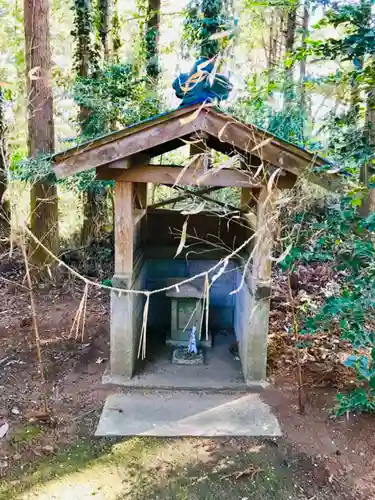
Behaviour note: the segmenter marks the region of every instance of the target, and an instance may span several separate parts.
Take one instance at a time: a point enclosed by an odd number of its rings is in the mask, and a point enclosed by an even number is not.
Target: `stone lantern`
[[[203,324],[202,317],[203,311],[204,281],[200,280],[194,281],[180,285],[166,292],[166,296],[171,299],[171,326],[170,335],[167,339],[167,344],[174,346],[179,346],[188,347],[191,330],[195,325],[196,329],[197,346],[211,347],[211,341],[201,338],[202,334],[201,327]],[[180,283],[184,278],[173,278],[168,280],[168,286]]]

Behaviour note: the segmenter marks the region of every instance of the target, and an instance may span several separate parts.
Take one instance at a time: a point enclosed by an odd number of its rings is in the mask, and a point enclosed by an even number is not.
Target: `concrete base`
[[[147,362],[140,373],[135,375],[130,379],[117,374],[105,373],[103,377],[103,384],[113,384],[131,388],[154,389],[182,389],[200,391],[204,390],[225,391],[245,391],[249,389],[257,391],[261,390],[267,385],[263,382],[253,381],[250,386],[244,380],[241,367],[241,362],[235,359],[229,349],[235,338],[231,335],[215,336],[213,348],[205,350],[205,364],[193,367],[171,364],[172,353],[170,348],[166,347],[159,352],[152,361]]]
[[[136,435],[168,437],[181,436],[270,436],[274,437],[281,436],[281,430],[278,422],[268,405],[263,402],[257,394],[239,394],[235,395],[198,393],[192,392],[157,392],[150,394],[145,394],[138,391],[126,394],[114,394],[107,398],[96,432],[95,436],[132,436]]]
[[[182,365],[191,365],[195,366],[204,364],[204,356],[201,350],[197,352],[197,354],[189,354],[185,348],[178,348],[173,351],[172,363]]]

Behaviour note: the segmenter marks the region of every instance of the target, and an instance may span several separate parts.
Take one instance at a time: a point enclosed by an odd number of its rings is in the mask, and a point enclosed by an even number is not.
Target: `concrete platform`
[[[95,436],[134,436],[138,435],[167,437],[182,436],[200,436],[204,437],[223,436],[281,436],[281,430],[278,422],[268,405],[263,402],[258,394],[215,394],[178,391],[180,392],[159,391],[147,394],[137,391],[124,394],[114,394],[107,398],[96,432]]]
[[[236,337],[220,335],[215,337],[213,348],[205,349],[205,364],[192,366],[177,365],[172,363],[172,348],[164,347],[152,360],[147,362],[140,372],[130,379],[125,377],[114,376],[107,372],[103,375],[103,383],[118,385],[129,388],[152,389],[166,389],[203,390],[245,391],[249,389],[244,380],[240,361],[229,352],[229,347]],[[254,382],[251,388],[257,391],[262,390],[266,384]]]

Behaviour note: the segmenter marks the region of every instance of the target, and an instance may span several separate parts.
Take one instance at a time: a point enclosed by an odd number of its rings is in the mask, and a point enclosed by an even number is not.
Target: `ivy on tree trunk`
[[[99,54],[97,48],[94,43],[94,38],[93,34],[95,30],[93,6],[91,0],[75,0],[74,5],[74,20],[75,28],[73,32],[76,41],[75,54],[75,68],[79,77],[84,78],[97,78],[99,69]],[[93,181],[82,196],[84,207],[83,209],[84,215],[83,225],[81,231],[81,241],[83,245],[87,245],[93,240],[98,240],[101,234],[101,230],[106,221],[106,211],[107,201],[105,192]],[[99,16],[99,31],[105,54],[108,49],[107,43],[109,8],[108,0],[98,0]],[[90,116],[88,109],[83,106],[80,107],[79,118],[82,135],[85,136],[85,129]]]
[[[104,61],[107,61],[109,57],[109,43],[110,21],[110,0],[98,0],[98,16],[99,20],[98,27],[99,35],[101,43],[103,50]]]
[[[36,157],[54,152],[54,135],[53,102],[51,80],[51,59],[49,21],[50,9],[49,0],[24,0],[24,17],[27,99],[28,123],[28,152],[30,157]],[[35,180],[31,188],[30,205],[30,218],[31,230],[40,241],[53,253],[57,255],[59,248],[58,209],[57,185],[45,179]],[[31,244],[29,256],[32,264],[39,266],[52,263],[51,258],[37,245]]]
[[[145,46],[146,44],[146,71],[148,76],[156,81],[160,73],[159,56],[159,45],[160,23],[160,0],[148,0],[147,17]]]
[[[121,46],[120,29],[120,22],[118,14],[118,0],[114,0],[113,3],[112,28],[111,26],[112,44],[112,54],[114,61],[119,62],[119,57],[118,53]]]
[[[10,210],[8,201],[5,201],[4,197],[7,187],[7,164],[6,141],[6,125],[5,120],[4,97],[0,88],[0,247],[3,241],[6,241],[9,236],[10,226]]]

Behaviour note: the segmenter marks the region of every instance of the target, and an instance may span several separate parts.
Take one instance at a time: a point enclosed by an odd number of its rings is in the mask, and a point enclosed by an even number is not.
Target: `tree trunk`
[[[370,181],[371,177],[375,174],[371,169],[370,162],[366,161],[361,168],[360,177],[361,181],[368,190],[368,195],[364,197],[361,208],[361,212],[364,217],[366,217],[375,211],[375,189],[371,188]],[[367,95],[367,103],[365,123],[364,133],[365,139],[370,149],[373,151],[375,150],[375,88],[371,88]]]
[[[303,110],[306,110],[306,94],[305,90],[306,68],[306,59],[303,57],[300,62],[300,80],[299,84],[300,88],[300,100]],[[302,28],[302,38],[301,45],[303,49],[306,48],[306,40],[308,36],[309,22],[310,17],[309,6],[309,0],[305,0],[303,11]]]
[[[3,198],[7,188],[7,169],[6,136],[5,112],[3,95],[0,88],[0,246],[9,239],[10,227],[10,211],[9,202]]]
[[[119,18],[118,13],[118,0],[113,0],[113,7],[112,26],[111,30],[112,40],[112,55],[113,59],[117,64],[119,61],[119,50],[121,46],[120,30],[121,30]]]
[[[159,58],[159,47],[160,25],[160,0],[148,0],[146,32],[146,70],[148,77],[154,80],[157,80],[160,73]]]
[[[297,6],[292,6],[288,12],[287,19],[287,25],[285,35],[285,49],[287,53],[293,52],[297,23]]]
[[[103,50],[104,61],[108,61],[109,57],[109,37],[108,37],[110,29],[110,0],[98,0],[99,16],[99,34]]]
[[[103,227],[107,222],[108,218],[107,199],[107,190],[103,190],[103,188],[92,187],[83,194],[84,206],[84,219],[81,234],[81,244],[86,245],[93,241],[99,241],[104,229]]]
[[[91,0],[75,0],[75,35],[76,39],[75,62],[75,66],[78,76],[82,78],[87,78],[94,77],[99,68],[98,55],[92,41],[92,35],[94,30],[93,15],[93,9]],[[105,212],[107,201],[102,189],[97,187],[94,182],[92,184],[83,195],[84,208],[83,206],[84,218],[80,237],[82,245],[87,245],[93,240],[97,240],[100,238],[101,228],[106,221],[102,216]],[[99,26],[99,32],[105,55],[108,48],[109,0],[99,0],[98,4],[100,21]],[[89,110],[81,105],[79,113],[79,118],[82,134],[84,136],[87,121],[90,117]]]
[[[298,5],[291,7],[288,12],[287,16],[285,38],[285,51],[287,55],[293,52],[295,40],[297,23],[297,13]],[[293,98],[293,92],[294,88],[293,81],[293,65],[292,65],[286,69],[285,74],[285,98],[286,104],[292,103]]]
[[[49,41],[49,0],[24,0],[24,18],[27,94],[28,126],[28,150],[30,158],[36,156],[54,152],[54,136],[53,103],[51,80],[51,53]],[[36,180],[31,189],[30,207],[31,211],[30,219],[32,232],[49,250],[55,254],[59,251],[58,208],[57,186],[45,179]],[[30,254],[30,260],[33,265],[38,266],[52,263],[51,258],[37,245],[31,243]]]
[[[219,17],[222,12],[224,7],[223,0],[217,0],[214,2],[211,0],[202,0],[201,10],[203,19],[207,21],[201,33],[201,57],[211,58],[218,55],[220,45],[218,41],[210,39],[210,36],[219,31],[220,25]]]
[[[84,78],[88,78],[92,72],[93,69],[97,69],[98,65],[97,56],[92,45],[93,20],[92,5],[91,0],[75,0],[74,3],[75,17],[74,22],[75,26],[74,35],[76,39],[75,56],[74,54],[75,65],[75,69],[79,77]],[[79,121],[82,131],[84,131],[85,125],[89,117],[89,110],[81,105],[79,115]]]

